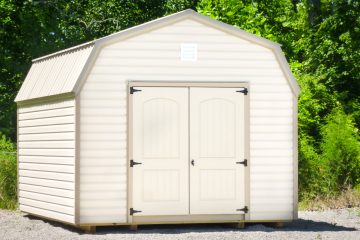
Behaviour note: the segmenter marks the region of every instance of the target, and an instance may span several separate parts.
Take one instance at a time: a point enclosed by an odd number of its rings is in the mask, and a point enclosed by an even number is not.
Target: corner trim
[[[293,218],[294,220],[298,219],[298,99],[294,95],[293,100]]]
[[[79,95],[75,97],[75,165],[74,163],[75,169],[75,183],[74,181],[75,187],[74,209],[75,225],[81,224],[80,223],[80,170],[81,172],[80,165],[80,131],[81,127],[80,122],[80,95]]]

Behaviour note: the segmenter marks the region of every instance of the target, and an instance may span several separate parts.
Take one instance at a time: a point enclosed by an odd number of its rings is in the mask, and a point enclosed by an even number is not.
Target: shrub
[[[0,208],[15,209],[17,204],[17,166],[16,153],[16,149],[13,143],[3,135],[0,132]]]
[[[329,194],[329,181],[328,172],[325,164],[320,155],[316,150],[315,144],[311,137],[304,134],[299,138],[299,194],[300,200],[313,199],[319,195],[325,195]]]
[[[299,112],[298,116],[299,132],[299,196],[300,200],[313,199],[319,195],[328,195],[331,193],[330,184],[329,173],[326,162],[322,157],[322,152],[319,146],[322,142],[321,127],[326,124],[326,116],[339,104],[336,100],[336,98],[323,83],[323,76],[319,76],[312,74],[303,74],[299,65],[293,63],[292,67],[295,75],[301,87],[302,91],[299,100]]]
[[[323,139],[320,146],[322,153],[322,158],[326,163],[331,185],[330,187],[332,191],[337,192],[343,190],[349,186],[353,187],[360,184],[360,142],[358,130],[352,120],[351,116],[345,114],[340,108],[335,108],[327,119],[327,124],[322,127],[321,134]]]

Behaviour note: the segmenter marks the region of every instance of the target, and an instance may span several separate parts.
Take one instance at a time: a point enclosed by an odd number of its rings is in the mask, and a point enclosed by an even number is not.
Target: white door
[[[244,208],[245,203],[244,174],[245,165],[241,163],[244,161],[244,94],[237,92],[240,88],[190,88],[190,157],[191,161],[190,168],[190,214],[241,214],[245,212],[237,210]]]
[[[134,216],[157,215],[180,215],[189,213],[189,153],[188,147],[189,143],[188,110],[188,88],[148,87],[134,87],[137,91],[132,94],[133,104],[133,161],[140,164],[133,165],[133,201],[132,206],[134,210],[139,211]]]

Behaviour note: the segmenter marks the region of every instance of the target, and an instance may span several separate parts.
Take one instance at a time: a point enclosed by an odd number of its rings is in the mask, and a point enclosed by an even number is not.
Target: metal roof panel
[[[88,45],[87,45],[57,54],[34,61],[27,76],[16,97],[15,101],[18,102],[38,98],[71,92],[73,87],[76,83],[84,67],[93,48],[93,45]]]

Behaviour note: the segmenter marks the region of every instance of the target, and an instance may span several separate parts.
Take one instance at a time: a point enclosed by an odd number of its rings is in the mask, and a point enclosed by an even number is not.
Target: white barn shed
[[[191,10],[186,10],[111,35],[97,40],[33,60],[31,68],[15,100],[18,105],[18,171],[19,203],[21,211],[79,226],[120,225],[133,225],[155,223],[216,222],[290,221],[297,218],[297,98],[300,90],[278,44],[201,15]]]

